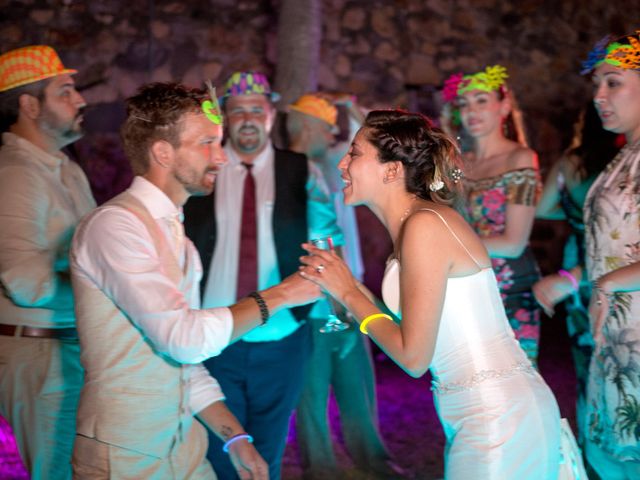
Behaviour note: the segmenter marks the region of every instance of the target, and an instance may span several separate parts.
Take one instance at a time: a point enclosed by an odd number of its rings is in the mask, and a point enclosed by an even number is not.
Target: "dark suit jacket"
[[[273,230],[280,275],[282,279],[298,270],[299,257],[305,253],[300,246],[308,238],[307,211],[307,195],[306,186],[308,175],[308,166],[306,156],[297,153],[275,149],[275,200],[273,218]],[[184,207],[184,225],[186,234],[194,243],[201,257],[204,271],[201,283],[201,295],[203,294],[216,244],[217,229],[214,196],[215,192],[206,197],[191,197]],[[303,320],[311,307],[305,306],[291,309],[297,320]],[[240,259],[240,269],[242,264],[242,259]]]

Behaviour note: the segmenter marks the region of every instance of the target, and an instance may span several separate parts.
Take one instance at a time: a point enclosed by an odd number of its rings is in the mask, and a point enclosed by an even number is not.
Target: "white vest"
[[[174,443],[183,439],[194,421],[188,405],[186,382],[187,373],[181,364],[157,352],[143,334],[97,286],[75,281],[72,271],[77,322],[81,348],[81,362],[86,372],[77,415],[77,433],[110,444],[161,458],[167,457]],[[104,205],[121,207],[136,215],[148,229],[167,274],[184,291],[184,277],[165,237],[144,205],[125,191]],[[141,295],[153,295],[155,292],[140,292]]]

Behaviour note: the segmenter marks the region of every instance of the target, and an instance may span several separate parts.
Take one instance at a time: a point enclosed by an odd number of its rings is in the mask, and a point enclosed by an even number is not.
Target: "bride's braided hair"
[[[405,186],[408,192],[412,193],[423,199],[441,203],[451,204],[455,201],[459,191],[460,156],[455,142],[443,131],[432,124],[431,120],[422,114],[396,110],[374,110],[368,114],[363,126],[367,140],[377,148],[380,162],[398,161],[402,163],[405,171]],[[434,192],[428,187],[435,181],[441,180],[445,186]]]

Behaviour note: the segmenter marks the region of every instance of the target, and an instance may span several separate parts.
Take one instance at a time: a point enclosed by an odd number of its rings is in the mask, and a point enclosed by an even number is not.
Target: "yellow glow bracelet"
[[[391,321],[393,321],[391,317],[389,315],[382,313],[377,313],[368,316],[361,321],[360,326],[360,331],[364,334],[368,335],[367,325],[372,321],[378,318],[385,318]]]

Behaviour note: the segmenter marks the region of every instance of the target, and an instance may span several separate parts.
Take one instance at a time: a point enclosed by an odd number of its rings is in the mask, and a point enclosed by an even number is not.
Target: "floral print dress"
[[[598,447],[621,461],[640,461],[640,291],[628,292],[617,292],[610,296],[610,310],[603,326],[602,339],[597,343],[591,360],[587,390],[587,438]],[[589,191],[585,205],[586,247],[586,265],[589,280],[594,280],[611,271],[640,261],[640,141],[634,145],[624,147],[603,173],[596,180]]]
[[[532,167],[508,171],[496,176],[477,180],[465,179],[466,203],[466,217],[480,237],[487,237],[501,234],[505,231],[506,209],[508,204],[535,206],[541,187],[538,171]],[[521,346],[533,364],[537,363],[541,311],[532,293],[532,285],[541,277],[537,263],[528,245],[520,256],[512,259],[502,258],[491,258],[492,265],[497,278],[502,298],[509,321]]]

